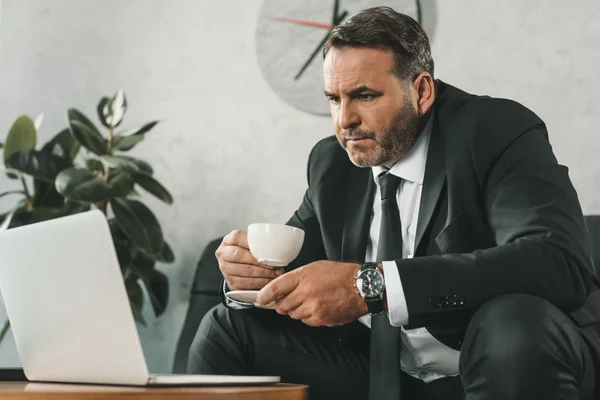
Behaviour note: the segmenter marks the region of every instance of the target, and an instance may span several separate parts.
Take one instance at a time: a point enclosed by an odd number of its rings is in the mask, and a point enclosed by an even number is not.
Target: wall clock
[[[422,21],[420,0],[265,0],[261,7],[256,34],[256,48],[258,64],[266,80],[278,96],[291,105],[309,113],[320,115],[329,115],[329,106],[323,93],[322,60],[321,50],[331,29],[347,18],[363,9],[375,6],[388,6],[399,12],[406,13],[420,22]]]

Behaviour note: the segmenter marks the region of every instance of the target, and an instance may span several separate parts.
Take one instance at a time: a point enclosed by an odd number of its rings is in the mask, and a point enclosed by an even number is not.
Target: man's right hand
[[[247,232],[243,230],[236,230],[225,236],[221,244],[215,254],[218,261],[220,270],[225,279],[230,290],[260,290],[271,281],[284,273],[284,269],[280,267],[273,267],[259,263],[251,253],[249,249],[247,237]]]

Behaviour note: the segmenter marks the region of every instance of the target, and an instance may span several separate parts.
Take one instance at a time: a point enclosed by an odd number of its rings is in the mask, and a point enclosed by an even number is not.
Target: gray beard
[[[406,101],[405,106],[396,115],[392,121],[389,129],[377,138],[378,147],[377,145],[369,155],[364,153],[357,159],[349,158],[357,167],[391,166],[403,157],[414,145],[418,136],[419,115],[412,107],[411,101]],[[373,132],[361,131],[354,131],[348,136],[353,137],[367,137],[373,139],[377,137]]]

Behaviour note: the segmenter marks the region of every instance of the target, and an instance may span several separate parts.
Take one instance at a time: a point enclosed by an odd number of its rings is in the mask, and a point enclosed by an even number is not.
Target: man
[[[259,264],[249,251],[245,231],[229,233],[216,253],[226,284],[224,289],[260,289],[258,303],[276,302],[276,313],[260,309],[236,311],[220,306],[205,316],[190,352],[189,372],[225,374],[279,374],[284,381],[309,384],[311,398],[368,399],[593,399],[600,371],[600,292],[593,273],[581,209],[566,168],[556,163],[544,124],[535,114],[515,102],[471,95],[435,79],[428,36],[414,20],[383,6],[361,11],[333,30],[324,48],[324,82],[334,124],[335,138],[324,139],[315,146],[308,161],[308,189],[301,205],[288,224],[304,229],[307,237],[299,257],[285,271]]]

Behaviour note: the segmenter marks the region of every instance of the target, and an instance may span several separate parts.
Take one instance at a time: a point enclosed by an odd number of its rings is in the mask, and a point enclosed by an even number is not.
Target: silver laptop
[[[279,382],[280,377],[264,376],[185,375],[153,375],[148,371],[106,218],[99,210],[83,213],[0,232],[0,286],[23,368],[28,379],[34,381],[135,385],[248,385],[271,384]]]

